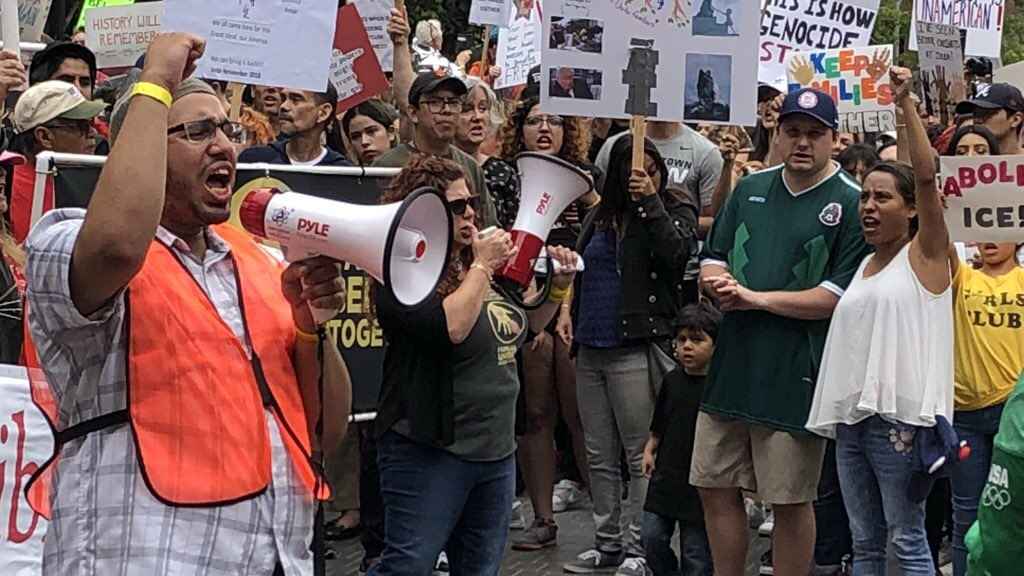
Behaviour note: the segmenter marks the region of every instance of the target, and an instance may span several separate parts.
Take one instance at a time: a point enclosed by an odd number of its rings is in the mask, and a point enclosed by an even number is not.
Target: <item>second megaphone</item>
[[[451,217],[443,197],[432,189],[418,189],[402,202],[384,205],[358,205],[269,188],[250,191],[240,206],[239,216],[243,227],[253,235],[277,242],[283,247],[287,260],[294,261],[317,255],[323,255],[360,267],[385,286],[401,304],[412,307],[421,303],[433,294],[447,266],[452,234]]]
[[[570,204],[592,190],[593,186],[587,174],[572,164],[555,156],[531,152],[523,152],[516,159],[521,182],[520,208],[512,228],[512,239],[519,252],[498,275],[513,281],[525,289],[533,279],[534,260],[538,258],[550,231],[559,217]]]

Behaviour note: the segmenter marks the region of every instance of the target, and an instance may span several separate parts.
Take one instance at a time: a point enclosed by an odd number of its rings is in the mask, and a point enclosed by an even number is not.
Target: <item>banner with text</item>
[[[274,86],[321,92],[327,87],[338,8],[336,0],[280,0],[273,2],[246,0],[235,2],[211,2],[207,0],[165,0],[164,30],[194,33],[208,40],[205,55],[198,63],[196,76],[232,82]]]
[[[790,92],[806,87],[811,87],[830,95],[837,104],[839,115],[839,131],[860,134],[896,130],[895,106],[888,72],[892,62],[892,45],[879,45],[870,47],[820,51],[808,51],[791,54],[787,61]]]
[[[966,242],[1024,242],[1024,156],[969,157],[963,156],[941,156],[940,161],[940,189],[946,200],[946,223],[953,241]]]
[[[964,56],[979,56],[1000,59],[1005,11],[1005,0],[914,0],[911,18],[908,50],[918,51],[916,32],[917,21],[950,25],[966,32],[966,40],[963,47]]]
[[[105,7],[131,5],[135,3],[135,0],[84,0],[82,8],[78,20],[76,24],[76,28],[84,27],[89,13],[92,9]]]
[[[763,0],[760,35],[760,67],[758,71],[758,81],[770,84],[783,91],[786,83],[786,62],[792,52],[801,51],[864,47],[870,44],[872,34],[877,18],[879,0]]]
[[[0,516],[3,520],[0,524],[0,574],[14,576],[40,576],[42,572],[43,539],[48,526],[46,520],[34,512],[29,505],[25,493],[26,485],[33,473],[48,460],[54,449],[54,440],[50,427],[43,414],[32,401],[28,376],[25,368],[0,364]]]
[[[338,93],[338,114],[383,92],[389,84],[381,68],[356,6],[347,4],[339,10],[336,33],[331,65],[331,81]]]
[[[469,15],[469,23],[483,26],[488,25],[501,27],[509,24],[509,14],[511,6],[511,0],[472,0]]]
[[[494,86],[497,89],[526,84],[530,69],[540,64],[542,53],[541,48],[542,26],[540,20],[536,18],[515,18],[508,27],[500,29],[496,54],[496,65],[501,68],[501,76],[496,79]]]
[[[144,54],[155,35],[160,31],[164,10],[164,4],[160,2],[111,7],[97,8],[90,11],[86,20],[86,45],[95,53],[98,68],[108,68],[133,66],[140,56]]]
[[[387,32],[387,25],[390,15],[390,11],[394,6],[394,0],[350,0],[348,4],[355,5],[363,20],[364,26],[370,39],[380,65],[383,71],[388,72],[393,71],[393,44]]]
[[[328,334],[336,341],[347,363],[353,383],[352,412],[357,413],[375,412],[381,383],[384,345],[382,332],[377,322],[368,317],[368,275],[346,264],[344,271],[346,282],[346,305],[339,317],[326,324]],[[354,168],[333,170],[347,171],[353,175],[329,174],[288,170],[276,170],[271,166],[239,164],[232,203],[232,223],[239,225],[238,209],[246,194],[256,188],[268,187],[357,204],[378,204],[382,189],[399,170],[385,171],[386,176],[360,176],[360,169]],[[53,177],[56,202],[55,208],[87,208],[102,166],[61,165]]]
[[[929,113],[941,118],[942,124],[947,125],[955,112],[955,105],[966,98],[966,85],[963,73],[963,56],[960,30],[952,26],[917,21],[917,30],[919,66],[921,76],[919,84],[922,100],[926,105]]]

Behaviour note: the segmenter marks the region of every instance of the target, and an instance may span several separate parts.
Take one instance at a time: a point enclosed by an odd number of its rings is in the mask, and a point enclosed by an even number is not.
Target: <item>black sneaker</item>
[[[623,554],[610,554],[602,552],[596,549],[592,549],[584,552],[579,555],[576,560],[563,565],[564,572],[574,574],[613,573],[617,570],[623,559]]]

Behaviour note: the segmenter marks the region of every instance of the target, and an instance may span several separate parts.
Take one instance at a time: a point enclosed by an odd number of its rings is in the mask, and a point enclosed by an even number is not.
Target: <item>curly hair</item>
[[[251,137],[249,144],[252,146],[268,146],[274,139],[274,135],[272,127],[268,117],[262,113],[249,106],[246,105],[241,107],[241,113],[238,121],[246,130]]]
[[[562,159],[579,166],[589,164],[589,152],[591,141],[591,131],[588,123],[582,117],[564,117],[564,133],[562,146],[557,155]],[[528,113],[539,103],[538,97],[531,97],[522,101],[509,115],[501,130],[501,138],[502,142],[501,157],[508,161],[513,161],[519,153],[525,151],[525,145],[523,137],[523,130]]]

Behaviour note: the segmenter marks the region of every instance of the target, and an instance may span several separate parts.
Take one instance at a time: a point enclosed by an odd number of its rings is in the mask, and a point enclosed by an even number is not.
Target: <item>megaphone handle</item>
[[[331,320],[335,317],[337,311],[320,309],[313,305],[312,301],[307,301],[306,305],[309,309],[317,326],[322,325]],[[304,291],[308,286],[304,278],[300,280]]]

